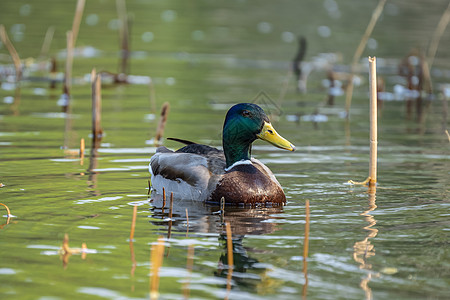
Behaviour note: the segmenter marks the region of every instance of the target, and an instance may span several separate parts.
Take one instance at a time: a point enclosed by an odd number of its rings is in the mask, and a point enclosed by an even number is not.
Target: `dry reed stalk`
[[[40,51],[39,58],[43,59],[44,58],[48,56],[49,51],[51,43],[52,42],[55,30],[55,28],[54,26],[50,26],[47,30],[45,35],[43,43]]]
[[[70,30],[66,33],[67,43],[67,54],[66,59],[65,70],[63,86],[63,97],[65,97],[65,102],[63,106],[63,110],[64,112],[68,112],[70,104],[70,94],[72,70],[73,58],[73,34]]]
[[[431,80],[430,67],[426,59],[423,58],[419,61],[421,61],[421,65],[423,77],[423,89],[430,95],[432,94],[433,90],[432,82]]]
[[[1,24],[0,27],[0,38],[3,43],[10,54],[11,58],[12,58],[16,73],[16,82],[20,81],[22,75],[22,71],[20,58],[16,50],[12,44],[8,36],[5,28],[3,24]]]
[[[10,223],[11,215],[8,207],[4,204],[0,203],[0,205],[4,206],[6,208],[7,212],[7,220],[5,224],[0,225],[0,229],[3,229],[5,225],[8,225]],[[0,184],[0,188],[6,186],[1,183]]]
[[[69,237],[67,233],[65,233],[63,241],[62,250],[63,248],[64,253],[70,253],[72,252],[69,246]]]
[[[83,260],[86,259],[87,253],[88,252],[86,252],[88,248],[87,247],[86,243],[82,243],[81,250],[81,257]]]
[[[169,218],[168,235],[168,239],[170,239],[171,235],[172,222],[173,210],[173,192],[171,192],[170,199],[169,214]],[[169,252],[167,252],[167,257],[169,254]]]
[[[80,248],[70,248],[69,245],[69,237],[67,233],[65,233],[63,241],[62,249],[62,253],[71,255],[74,254],[79,254],[84,252],[85,254],[87,247],[85,243],[82,243],[82,247]]]
[[[309,248],[309,238],[310,218],[310,207],[309,200],[306,200],[305,205],[305,228],[304,239],[303,256],[304,266],[304,270],[306,270],[307,260]]]
[[[7,216],[10,217],[11,215],[11,213],[7,205],[6,205],[2,203],[0,203],[0,205],[4,206],[7,212]],[[2,185],[1,183],[0,185]]]
[[[101,74],[97,74],[95,68],[91,71],[92,91],[92,131],[94,145],[98,143],[102,137],[101,120]]]
[[[376,57],[369,57],[369,75],[370,93],[369,91],[370,97],[370,147],[369,170],[369,175],[365,181],[357,182],[349,179],[348,183],[355,184],[364,185],[375,186],[377,182],[377,146],[378,142],[377,137],[377,97],[377,86],[376,63]]]
[[[161,111],[161,115],[156,133],[155,140],[155,145],[159,145],[161,141],[164,132],[165,124],[166,124],[170,106],[168,102],[165,102],[162,107]]]
[[[225,198],[223,197],[221,197],[220,202],[220,209],[222,213],[225,211]]]
[[[370,67],[369,71],[370,91],[370,152],[369,175],[369,186],[374,186],[377,182],[377,146],[378,142],[377,137],[377,90],[377,84],[376,61],[376,57],[369,57],[369,61]]]
[[[356,71],[356,66],[366,46],[368,40],[383,10],[386,0],[380,0],[377,6],[372,13],[371,19],[361,40],[354,54],[351,67],[351,73],[349,78],[349,82],[346,91],[346,107],[347,119],[349,116],[349,112],[351,104],[353,91],[353,77]]]
[[[129,35],[128,18],[126,6],[124,0],[116,0],[116,5],[118,17],[121,23],[119,31],[120,36],[121,52],[121,62],[120,67],[119,74],[128,74],[129,69],[128,60],[130,51],[129,50]]]
[[[67,233],[65,233],[63,241],[62,250],[62,257],[63,265],[64,269],[66,269],[69,261],[69,258],[72,254],[72,252],[69,246],[69,238]]]
[[[445,132],[448,138],[448,139],[450,143],[450,135],[448,131],[449,130],[445,130]]]
[[[69,142],[71,139],[71,135],[70,135],[72,127],[72,120],[71,109],[70,105],[67,105],[63,106],[63,111],[65,114],[65,119],[64,138],[64,142],[63,147],[65,150],[64,152],[71,156],[69,146]],[[68,97],[67,100],[68,102]]]
[[[292,69],[290,74],[288,74],[288,78],[285,80],[289,81],[289,80],[292,75],[292,73],[296,75],[297,84],[297,91],[299,92],[306,93],[307,89],[307,78],[308,74],[302,70],[302,62],[306,53],[307,47],[307,43],[306,38],[302,37],[299,37],[298,42],[298,47],[296,55],[293,60],[292,65]]]
[[[166,203],[166,194],[164,186],[163,189],[163,202],[162,209],[164,210]]]
[[[328,94],[328,98],[327,105],[332,106],[334,105],[334,98],[335,96],[333,91],[332,90],[335,86],[335,74],[331,68],[327,73],[327,78],[329,82]]]
[[[81,138],[80,143],[80,149],[79,153],[80,159],[80,165],[83,165],[84,164],[85,148],[85,142],[84,138]]]
[[[50,88],[53,89],[56,87],[57,77],[57,63],[55,58],[53,56],[50,61],[50,71],[49,76],[50,84]]]
[[[6,205],[2,203],[0,203],[0,205],[4,206],[6,208],[7,214],[7,219],[6,224],[7,226],[10,222],[11,216],[12,216],[10,211],[7,205]],[[1,182],[0,184],[0,188],[4,186]],[[0,228],[0,229],[3,228],[3,224]]]
[[[194,247],[191,243],[188,247],[187,258],[186,268],[188,272],[188,276],[186,279],[186,281],[183,286],[183,291],[184,297],[185,299],[189,299],[189,293],[190,295],[189,287],[190,281],[192,274],[193,265],[194,253]]]
[[[159,237],[157,243],[157,244],[152,245],[151,250],[151,263],[150,286],[150,299],[154,300],[158,299],[159,295],[159,270],[162,265],[164,249],[164,242],[162,237]]]
[[[76,45],[76,42],[82,17],[85,4],[85,0],[78,0],[72,26],[72,30],[73,36],[72,35],[73,41],[73,45]]]
[[[429,69],[432,67],[437,50],[440,40],[450,20],[450,1],[448,6],[444,12],[434,32],[428,49],[427,58]]]
[[[170,203],[169,214],[169,218],[172,219],[173,207],[173,192],[171,192],[170,199]]]
[[[134,237],[135,227],[136,223],[137,209],[137,205],[134,205],[133,210],[132,221],[130,233],[130,237],[129,240],[132,241],[133,241]]]
[[[226,299],[228,299],[228,295],[231,289],[231,282],[234,265],[233,257],[233,253],[232,236],[231,227],[229,222],[228,222],[224,225],[226,226],[227,246],[228,269],[227,278],[227,294],[225,298]]]

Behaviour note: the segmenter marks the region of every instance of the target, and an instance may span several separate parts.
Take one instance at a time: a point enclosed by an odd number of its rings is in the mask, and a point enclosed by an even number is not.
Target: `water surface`
[[[308,299],[444,299],[450,294],[449,235],[449,143],[444,131],[449,125],[443,114],[442,89],[450,77],[448,33],[442,37],[432,69],[435,96],[433,101],[424,101],[422,115],[407,114],[405,101],[385,101],[379,115],[378,189],[371,195],[365,187],[347,185],[349,179],[364,180],[368,174],[369,130],[368,125],[367,72],[361,72],[361,86],[356,86],[349,121],[345,119],[344,95],[336,97],[334,107],[326,106],[327,90],[322,84],[327,68],[311,72],[307,94],[298,93],[289,69],[297,48],[297,35],[304,35],[309,43],[305,61],[314,62],[326,52],[338,59],[332,67],[345,73],[377,1],[291,1],[254,3],[249,1],[127,1],[128,10],[133,15],[131,74],[151,77],[155,103],[150,100],[151,90],[147,84],[103,84],[102,128],[105,134],[96,156],[91,154],[91,87],[83,78],[93,69],[118,72],[118,34],[115,1],[87,2],[77,44],[80,54],[75,57],[71,116],[64,114],[57,104],[63,87],[50,89],[46,70],[26,73],[19,89],[3,75],[0,93],[0,183],[0,202],[8,205],[13,216],[9,221],[2,207],[0,232],[0,295],[17,299],[149,299],[150,246],[162,235],[166,243],[159,290],[161,299],[182,299],[188,287],[190,299],[297,299],[302,296]],[[173,217],[169,219],[169,211],[148,197],[148,163],[156,148],[152,145],[161,105],[166,101],[171,105],[165,135],[221,146],[221,130],[226,109],[236,102],[254,101],[270,112],[276,130],[298,147],[293,153],[277,149],[261,141],[255,142],[252,153],[272,170],[285,190],[288,204],[280,208],[227,209],[222,219],[216,207],[175,201]],[[397,65],[413,47],[426,47],[441,15],[447,5],[446,1],[398,1],[388,2],[363,56],[377,56],[380,74],[386,80],[386,91],[393,93],[395,84],[405,84],[405,79],[397,76]],[[70,30],[75,1],[1,1],[0,17],[21,57],[37,57],[47,28],[55,25],[55,35],[48,55],[57,57],[60,73],[64,64],[65,31]],[[234,268],[231,290],[227,291],[227,257],[223,221],[232,223]],[[311,209],[308,265],[305,271],[303,255],[306,199]],[[60,251],[65,232],[69,234],[69,245],[75,249],[86,243],[86,253],[61,258]],[[133,209],[136,204],[138,209],[133,244],[129,240]],[[192,273],[186,268],[188,245],[195,247]],[[77,152],[81,138],[86,139],[86,156],[81,165]],[[6,48],[0,47],[2,66],[9,64]],[[163,141],[170,148],[181,147],[177,142]]]

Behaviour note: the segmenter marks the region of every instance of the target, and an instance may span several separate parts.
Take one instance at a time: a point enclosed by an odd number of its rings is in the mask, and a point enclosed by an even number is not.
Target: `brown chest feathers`
[[[272,174],[268,174],[264,168],[256,164],[245,164],[235,166],[229,171],[225,173],[223,177],[218,183],[216,188],[211,195],[210,201],[218,203],[223,196],[226,204],[249,204],[253,205],[258,203],[278,205],[286,203],[286,197],[281,187]]]

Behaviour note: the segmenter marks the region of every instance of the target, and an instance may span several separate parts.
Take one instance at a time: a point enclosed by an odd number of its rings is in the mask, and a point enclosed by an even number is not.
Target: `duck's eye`
[[[242,113],[243,116],[246,117],[250,117],[250,112],[247,110],[243,110]]]

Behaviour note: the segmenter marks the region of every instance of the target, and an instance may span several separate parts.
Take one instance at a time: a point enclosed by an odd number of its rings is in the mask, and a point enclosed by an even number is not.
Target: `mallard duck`
[[[226,204],[254,204],[258,203],[271,204],[280,204],[286,202],[286,197],[281,186],[269,168],[258,160],[251,157],[251,145],[257,138],[267,141],[277,147],[291,151],[295,150],[295,146],[282,137],[276,132],[262,108],[257,105],[249,103],[240,103],[230,108],[225,119],[223,129],[223,151],[216,148],[178,139],[173,139],[187,145],[174,152],[163,146],[157,148],[156,152],[151,158],[149,168],[151,175],[152,191],[158,194],[162,194],[163,186],[168,193],[173,192],[175,198],[212,202],[219,202],[223,196]]]

